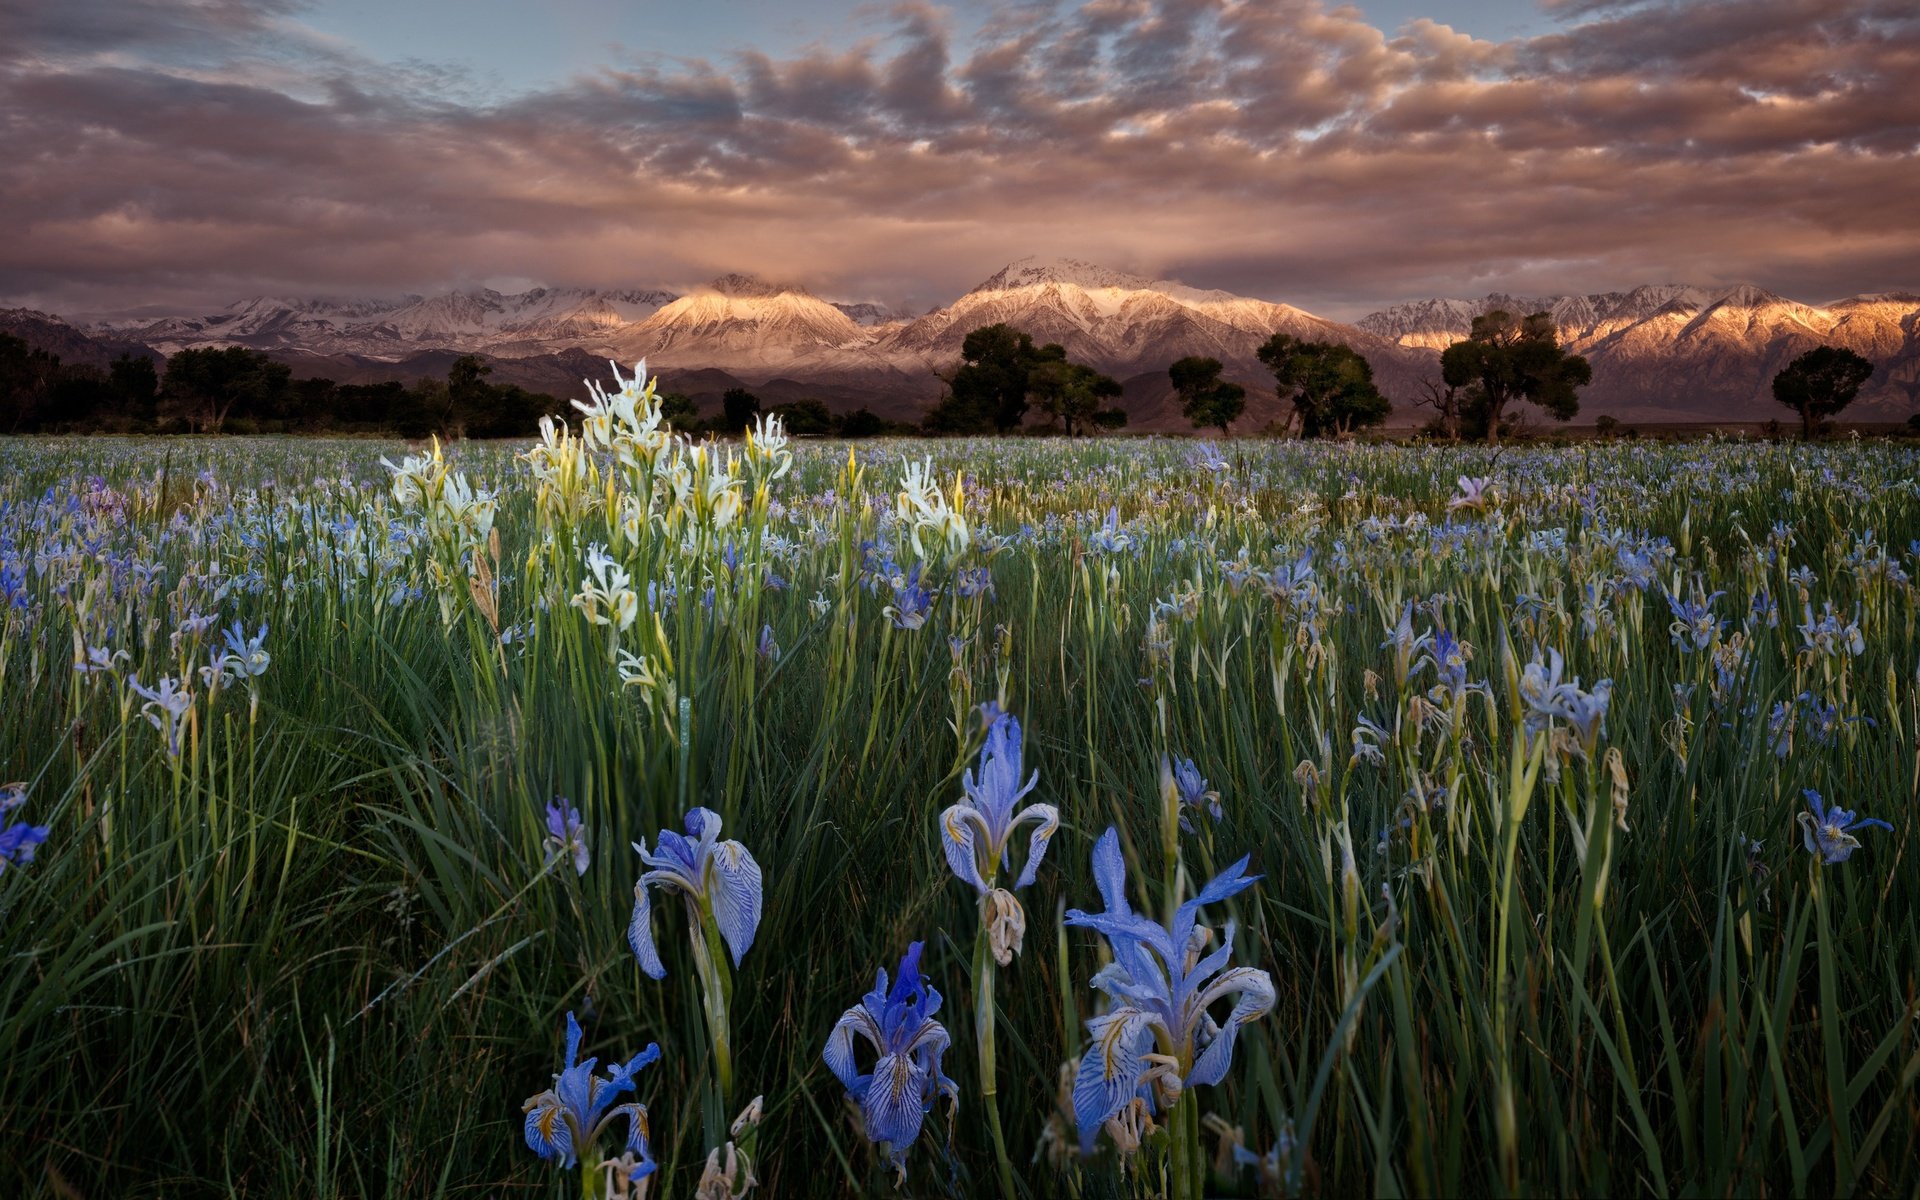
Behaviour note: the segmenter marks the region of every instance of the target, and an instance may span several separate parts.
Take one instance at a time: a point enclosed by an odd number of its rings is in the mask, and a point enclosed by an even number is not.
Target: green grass
[[[52,829],[37,861],[0,875],[0,1195],[577,1196],[580,1185],[521,1144],[521,1102],[551,1082],[569,1009],[604,1062],[658,1040],[665,1057],[641,1076],[665,1196],[690,1195],[709,1149],[726,1139],[682,912],[655,901],[667,980],[646,979],[624,942],[638,860],[627,847],[704,803],[751,849],[767,876],[759,938],[732,978],[734,1103],[763,1093],[758,1196],[894,1194],[819,1054],[834,1020],[918,939],[953,1038],[958,1117],[937,1108],[911,1155],[906,1195],[987,1196],[999,1188],[973,1048],[974,895],[946,871],[935,825],[980,741],[971,708],[1003,693],[1062,825],[1026,904],[1026,951],[997,975],[999,1110],[1023,1195],[1092,1197],[1158,1194],[1163,1144],[1124,1175],[1114,1157],[1031,1162],[1094,1003],[1099,939],[1058,925],[1061,908],[1096,906],[1087,853],[1109,823],[1121,828],[1137,879],[1165,880],[1157,783],[1162,754],[1192,757],[1226,808],[1180,846],[1193,877],[1250,853],[1262,883],[1220,909],[1240,922],[1236,961],[1271,972],[1278,1004],[1244,1034],[1226,1083],[1192,1093],[1182,1110],[1219,1116],[1261,1154],[1287,1129],[1296,1147],[1279,1185],[1315,1194],[1911,1195],[1920,1185],[1920,893],[1913,862],[1920,686],[1912,539],[1920,538],[1920,452],[1879,442],[1815,448],[1734,443],[1501,451],[1230,442],[1216,471],[1180,441],[863,444],[798,447],[795,468],[725,534],[649,527],[618,552],[644,597],[623,648],[651,655],[676,692],[620,686],[608,635],[574,608],[586,543],[610,541],[604,512],[557,516],[510,447],[457,446],[454,466],[498,494],[497,633],[453,549],[391,532],[420,522],[389,494],[388,446],[360,441],[0,441],[0,567],[24,566],[24,592],[0,626],[0,779],[30,783],[24,818]],[[896,630],[860,580],[861,542],[884,536],[903,567],[916,557],[889,519],[904,457],[929,455],[947,486],[964,469],[968,549],[928,554],[935,611],[921,630]],[[1605,733],[1585,759],[1527,734],[1517,678],[1538,645],[1563,652],[1569,676],[1613,682]],[[1489,689],[1418,735],[1431,670],[1400,680],[1390,636],[1404,604],[1432,599]],[[196,671],[217,633],[171,645],[183,613],[268,625],[269,669],[210,698]],[[1799,842],[1803,787],[1890,823],[1844,863],[1820,868]],[[191,673],[195,701],[175,760],[124,680]],[[1671,541],[1651,589],[1618,588],[1590,630],[1584,589],[1622,574],[1614,532]],[[584,810],[594,862],[583,878],[547,860],[542,806],[556,794]],[[1804,652],[1798,567],[1813,571],[1807,601],[1860,621],[1863,654]],[[1320,604],[1233,581],[1240,550],[1264,569],[1311,551]],[[1676,647],[1663,589],[1720,596],[1709,649]],[[1769,715],[1810,692],[1843,718],[1824,736],[1804,709],[1783,756]],[[73,672],[76,635],[127,654],[116,675]],[[1460,474],[1495,478],[1490,510],[1447,513]],[[1385,728],[1380,765],[1351,759],[1361,715]],[[1211,1177],[1208,1194],[1255,1195],[1261,1179],[1249,1168]],[[653,626],[643,588],[672,577],[683,597]],[[990,566],[993,597],[960,598],[956,570]],[[1093,539],[1111,507],[1134,546],[1102,551]],[[1744,621],[1759,591],[1778,600],[1779,625]],[[1610,750],[1630,781],[1617,829]],[[755,653],[763,624],[782,648],[777,662]]]

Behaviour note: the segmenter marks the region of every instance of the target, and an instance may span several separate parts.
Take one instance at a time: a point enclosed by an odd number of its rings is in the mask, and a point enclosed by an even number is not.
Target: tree
[[[485,380],[493,371],[493,366],[478,355],[468,354],[460,357],[451,364],[447,375],[448,435],[453,436],[466,431],[468,426],[477,420],[480,425],[491,425],[496,392]],[[488,436],[482,433],[475,436]]]
[[[1230,423],[1241,415],[1245,406],[1244,386],[1219,379],[1224,366],[1216,359],[1200,356],[1190,356],[1173,363],[1169,369],[1169,376],[1181,400],[1183,411],[1195,428],[1217,426],[1224,436],[1228,435]]]
[[[1447,384],[1441,379],[1426,377],[1419,382],[1424,394],[1413,401],[1415,407],[1432,407],[1435,411],[1435,417],[1426,428],[1428,432],[1454,442],[1460,441],[1467,398],[1462,387]]]
[[[1871,378],[1875,368],[1870,361],[1849,349],[1822,345],[1800,355],[1772,379],[1772,392],[1777,401],[1800,414],[1803,438],[1812,439],[1822,421],[1837,414],[1855,399],[1861,387]]]
[[[1038,408],[1048,415],[1050,424],[1057,422],[1063,425],[1069,438],[1098,420],[1102,401],[1121,397],[1123,388],[1117,381],[1086,365],[1067,361],[1064,349],[1055,343],[1041,348],[1042,359],[1029,371],[1029,392]],[[1124,411],[1108,408],[1112,412],[1120,412],[1124,424]]]
[[[31,346],[24,339],[0,332],[0,430],[11,433],[30,432],[38,427],[45,400],[59,374],[60,362],[58,356]]]
[[[1520,399],[1537,406],[1556,419],[1565,421],[1578,414],[1577,388],[1591,382],[1592,372],[1587,360],[1560,347],[1551,317],[1542,311],[1519,319],[1500,309],[1475,318],[1468,339],[1450,346],[1442,353],[1442,378],[1448,386],[1467,389],[1468,416],[1477,424],[1483,420],[1487,441],[1497,443],[1508,404]]]
[[[833,428],[833,417],[826,404],[820,400],[810,398],[776,406],[772,411],[781,418],[788,433],[795,436],[822,436],[830,434]]]
[[[967,334],[962,346],[962,364],[947,381],[948,394],[927,417],[926,426],[930,431],[948,433],[1006,432],[1019,427],[1028,409],[1029,375],[1039,362],[1052,360],[1052,355],[1036,349],[1029,335],[1012,326],[1002,323],[977,328]],[[1061,360],[1065,351],[1053,346]]]
[[[743,388],[730,388],[722,396],[723,417],[727,432],[738,433],[752,425],[761,412],[759,398]]]
[[[839,436],[850,439],[862,439],[874,437],[886,432],[889,424],[864,406],[846,414],[837,420]]]
[[[1257,355],[1274,373],[1278,398],[1293,404],[1288,423],[1297,415],[1303,437],[1315,437],[1330,433],[1346,433],[1383,422],[1391,411],[1391,405],[1374,384],[1370,363],[1350,347],[1336,342],[1305,341],[1278,332],[1259,348]]]
[[[290,393],[291,369],[257,350],[238,347],[185,349],[169,358],[161,391],[172,413],[197,433],[219,433],[230,419],[257,421],[275,416]]]
[[[159,388],[159,375],[153,359],[122,352],[110,365],[109,374],[123,422],[149,425],[154,418]]]
[[[110,416],[116,404],[118,394],[112,385],[108,372],[91,365],[76,364],[61,368],[47,392],[45,410],[41,422],[43,427],[64,430],[82,430],[94,427],[98,421]]]
[[[699,421],[699,408],[697,402],[690,397],[680,393],[661,393],[659,397],[660,401],[662,418],[670,426],[684,430],[689,429]]]

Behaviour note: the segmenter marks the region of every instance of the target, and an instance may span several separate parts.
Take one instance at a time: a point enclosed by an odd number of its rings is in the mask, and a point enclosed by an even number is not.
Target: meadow
[[[734,1196],[753,1196],[1910,1195],[1920,1184],[1920,890],[1913,861],[1920,762],[1920,451],[1887,442],[1461,447],[1170,439],[787,442],[773,426],[732,444],[673,439],[642,388],[610,389],[572,424],[514,444],[234,439],[0,441],[0,784],[0,1066],[0,1194],[26,1196]]]

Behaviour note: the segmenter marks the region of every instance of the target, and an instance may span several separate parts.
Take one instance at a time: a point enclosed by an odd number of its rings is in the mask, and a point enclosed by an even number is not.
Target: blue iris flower
[[[28,789],[24,783],[0,784],[0,819],[6,822],[0,829],[0,874],[11,864],[25,865],[33,861],[37,847],[47,840],[49,827],[13,821],[11,814],[25,803]]]
[[[1047,804],[1032,804],[1015,812],[1015,805],[1037,785],[1037,769],[1022,783],[1023,734],[1018,719],[1004,712],[994,717],[979,759],[977,776],[972,768],[962,773],[964,800],[949,807],[941,816],[943,848],[950,870],[984,896],[995,886],[999,872],[1007,866],[1009,845],[1019,825],[1031,823],[1037,826],[1030,836],[1025,864],[1013,886],[1018,890],[1033,883],[1049,841],[1060,823],[1057,808]]]
[[[1261,877],[1246,874],[1247,857],[1229,866],[1180,907],[1166,927],[1132,911],[1126,897],[1126,871],[1116,830],[1110,826],[1093,849],[1093,873],[1107,909],[1099,914],[1070,909],[1065,918],[1068,925],[1093,929],[1107,938],[1114,960],[1095,975],[1092,984],[1114,1000],[1109,1011],[1086,1022],[1091,1044],[1081,1060],[1073,1088],[1073,1101],[1084,1153],[1103,1124],[1139,1099],[1152,1105],[1152,1084],[1169,1104],[1186,1088],[1220,1083],[1229,1069],[1239,1028],[1271,1010],[1277,996],[1269,973],[1250,967],[1229,968],[1237,926],[1229,920],[1218,948],[1203,954],[1214,932],[1197,921],[1203,906],[1222,901],[1250,887]],[[1217,1021],[1208,1009],[1229,996],[1235,1000],[1224,1021]]]
[[[559,853],[570,857],[577,874],[583,876],[589,867],[590,857],[580,812],[568,798],[557,797],[546,806],[546,822],[548,831],[547,846]]]
[[[1803,830],[1803,843],[1808,852],[1818,854],[1823,864],[1844,863],[1861,844],[1853,834],[1855,830],[1876,827],[1891,832],[1892,825],[1879,819],[1856,817],[1855,813],[1835,805],[1827,805],[1820,793],[1812,789],[1802,789],[1810,810],[1797,815]]]
[[[1048,844],[1060,821],[1055,806],[1036,803],[1015,812],[1015,805],[1037,785],[1037,769],[1022,782],[1022,733],[1017,718],[997,711],[996,704],[976,773],[971,768],[963,773],[963,800],[943,811],[941,818],[942,848],[952,873],[980,893],[983,925],[996,961],[1005,967],[1022,948],[1026,923],[1025,912],[1010,890],[1000,887],[1000,874],[1009,867],[1010,842],[1020,825],[1032,823],[1025,862],[1012,888],[1022,889],[1033,883]]]
[[[618,1096],[637,1089],[636,1073],[660,1059],[658,1044],[651,1044],[626,1064],[615,1063],[604,1078],[594,1074],[598,1058],[577,1061],[582,1031],[573,1013],[568,1012],[565,1069],[554,1077],[553,1086],[524,1102],[526,1145],[545,1160],[559,1161],[564,1168],[574,1167],[582,1153],[592,1154],[603,1131],[621,1118],[629,1120],[625,1150],[639,1156],[639,1165],[629,1174],[632,1179],[644,1178],[656,1168],[650,1152],[647,1108],[636,1101],[614,1104]]]
[[[894,604],[888,606],[882,611],[891,621],[895,628],[913,630],[921,629],[932,610],[933,593],[920,584],[921,564],[916,563],[904,577],[897,577],[892,580],[894,592]]]
[[[1667,593],[1666,598],[1674,618],[1670,626],[1670,641],[1685,652],[1709,647],[1722,631],[1727,621],[1715,617],[1712,609],[1714,602],[1726,593],[1717,591],[1700,599],[1686,600],[1671,592]]]
[[[649,869],[635,885],[635,905],[628,933],[630,944],[643,970],[653,979],[663,979],[667,973],[654,942],[648,889],[656,886],[681,893],[695,926],[712,921],[727,945],[736,968],[754,940],[762,907],[762,875],[760,867],[740,841],[720,841],[721,816],[707,808],[696,808],[685,814],[686,837],[669,830],[660,831],[656,852],[649,852],[644,841],[633,845]]]
[[[1182,831],[1192,833],[1194,829],[1190,815],[1205,810],[1217,825],[1225,817],[1219,794],[1200,773],[1193,760],[1186,758],[1173,758],[1170,764],[1163,761],[1178,797],[1180,810],[1179,824]]]
[[[892,1162],[904,1179],[904,1156],[919,1135],[924,1119],[942,1094],[957,1105],[958,1086],[943,1073],[941,1060],[951,1041],[945,1028],[932,1018],[941,1005],[941,996],[918,972],[924,943],[914,942],[906,950],[891,988],[885,968],[878,970],[874,989],[839,1018],[823,1050],[823,1060],[859,1106],[867,1136],[876,1143],[885,1143]],[[870,1071],[860,1071],[856,1059],[856,1037],[868,1042],[877,1057]]]

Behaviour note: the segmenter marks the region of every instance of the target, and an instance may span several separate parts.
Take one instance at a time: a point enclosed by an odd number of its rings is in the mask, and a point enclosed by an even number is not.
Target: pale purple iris
[[[685,815],[686,837],[669,830],[660,831],[656,851],[650,852],[643,841],[633,846],[649,868],[635,885],[635,905],[629,928],[629,942],[644,972],[656,980],[667,975],[653,938],[649,889],[656,887],[680,893],[696,926],[711,920],[729,949],[735,967],[753,943],[762,910],[762,875],[760,867],[740,841],[720,841],[721,816],[711,810],[696,807]]]
[[[924,943],[914,941],[903,956],[891,988],[885,968],[878,970],[874,989],[839,1018],[823,1050],[823,1059],[860,1109],[866,1134],[873,1142],[886,1144],[891,1163],[904,1175],[904,1158],[938,1098],[943,1095],[957,1105],[958,1086],[943,1073],[941,1059],[951,1042],[946,1029],[932,1017],[941,1006],[941,994],[926,983],[918,968]],[[877,1056],[870,1070],[862,1071],[856,1061],[856,1038],[866,1041]]]
[[[1069,909],[1065,924],[1096,930],[1107,939],[1114,959],[1094,976],[1092,983],[1114,1001],[1108,1012],[1087,1021],[1090,1043],[1074,1080],[1073,1101],[1083,1149],[1088,1152],[1101,1126],[1139,1097],[1150,1098],[1149,1085],[1164,1077],[1167,1092],[1220,1083],[1229,1069],[1239,1028],[1271,1010],[1277,997],[1270,975],[1254,967],[1228,968],[1237,927],[1229,920],[1217,949],[1204,954],[1214,932],[1198,922],[1201,908],[1244,891],[1261,877],[1248,875],[1245,856],[1224,870],[1178,909],[1166,927],[1132,911],[1126,896],[1126,871],[1116,830],[1110,827],[1095,845],[1092,858],[1094,877],[1107,908],[1099,914]],[[1216,1020],[1208,1009],[1229,996],[1235,1000],[1224,1020]]]
[[[1821,794],[1813,789],[1802,789],[1810,810],[1797,815],[1803,830],[1803,844],[1808,852],[1819,855],[1823,864],[1844,863],[1861,844],[1853,834],[1857,830],[1876,827],[1890,832],[1893,827],[1885,821],[1857,816],[1854,812],[1825,802]]]
[[[607,1127],[624,1117],[629,1122],[624,1150],[637,1155],[640,1162],[629,1178],[643,1178],[655,1169],[649,1145],[647,1108],[635,1101],[614,1104],[621,1094],[637,1090],[636,1073],[660,1059],[658,1044],[652,1044],[625,1064],[615,1063],[604,1078],[594,1074],[597,1058],[577,1061],[583,1033],[573,1013],[567,1015],[566,1055],[564,1070],[555,1076],[552,1087],[528,1099],[523,1106],[525,1143],[541,1157],[571,1169],[583,1153],[593,1155],[598,1140]]]
[[[547,846],[560,854],[570,857],[577,874],[584,876],[591,860],[585,839],[581,814],[569,799],[557,797],[546,806]]]
[[[1019,826],[1030,823],[1036,826],[1029,838],[1025,863],[1013,886],[1016,890],[1032,884],[1049,841],[1059,824],[1058,810],[1050,804],[1032,804],[1016,812],[1014,807],[1037,785],[1037,769],[1022,782],[1023,737],[1018,718],[1002,713],[993,721],[979,759],[977,776],[972,768],[963,773],[964,800],[949,807],[941,816],[942,846],[949,867],[957,877],[985,896],[996,884],[999,873],[1006,868],[1010,842]]]

